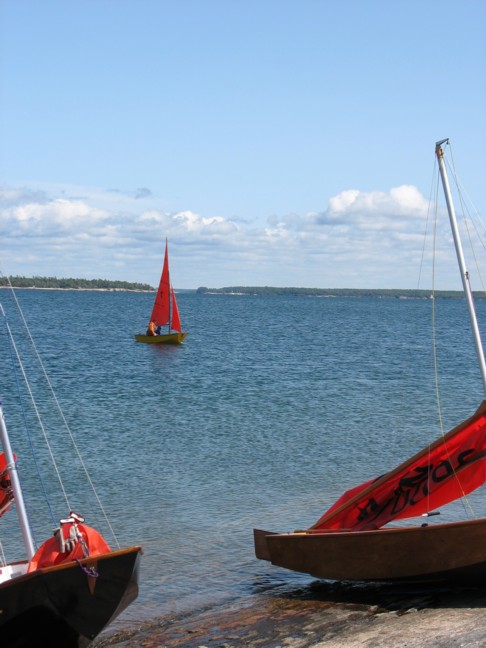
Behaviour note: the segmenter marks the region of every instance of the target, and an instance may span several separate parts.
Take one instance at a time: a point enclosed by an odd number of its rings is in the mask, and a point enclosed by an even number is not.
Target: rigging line
[[[3,544],[0,540],[0,566],[4,567],[5,566],[7,565],[6,557],[4,551]]]
[[[484,248],[485,246],[472,218],[469,214],[459,183],[457,175],[454,166],[454,164],[451,151],[451,163],[446,158],[446,162],[453,176],[462,212],[470,248],[473,258],[479,280],[482,286],[483,293],[485,291],[485,287],[482,275],[471,234],[470,223],[472,224]]]
[[[472,200],[469,196],[466,189],[460,181],[456,175],[455,170],[451,169],[454,175],[457,188],[462,204],[462,200],[466,205],[470,205],[470,209],[465,210],[467,213],[472,212],[475,218],[469,217],[477,233],[477,236],[482,245],[483,248],[486,248],[486,244],[484,240],[484,236],[478,231],[476,220],[477,220],[484,231],[486,228],[481,216],[478,210],[475,206]],[[445,160],[449,168],[452,168],[449,162],[446,158]],[[465,196],[464,199],[461,197]]]
[[[455,182],[458,190],[466,195],[467,202],[471,205],[474,213],[477,217],[484,229],[484,224],[478,210],[475,206],[472,200],[469,196],[466,189],[460,181],[455,169],[454,161],[453,156],[452,147],[450,147],[450,152],[451,162],[449,163],[448,159],[444,159],[453,173]]]
[[[69,499],[65,490],[60,473],[58,469],[56,461],[44,426],[33,394],[21,359],[14,339],[10,331],[9,330],[10,341],[16,357],[28,391],[39,425],[44,437],[49,454],[64,496],[66,502],[69,509],[70,509]]]
[[[56,524],[56,519],[53,512],[47,490],[34,447],[32,436],[29,431],[26,414],[21,395],[18,374],[15,368],[15,365],[13,349],[14,345],[13,336],[8,323],[7,317],[0,303],[0,308],[3,315],[7,335],[9,350],[13,372],[15,379],[17,391],[25,432],[29,443],[37,474],[41,485],[51,518],[54,524]],[[34,535],[33,527],[30,525],[32,535]]]
[[[482,291],[485,292],[485,286],[476,251],[471,234],[470,223],[475,231],[480,242],[485,247],[482,237],[479,233],[475,222],[471,216],[467,207],[463,194],[467,192],[462,190],[455,167],[452,149],[450,146],[450,161],[445,157],[445,162],[450,170],[454,180],[456,191],[462,211],[463,219],[471,252],[479,281],[482,287]],[[472,515],[474,515],[473,509],[468,497],[464,493],[461,499],[465,510],[469,510]],[[470,278],[468,275],[467,280],[470,286],[471,295],[473,295]],[[457,478],[459,485],[461,481]],[[471,200],[469,204],[473,205]]]
[[[7,277],[10,289],[31,343],[45,379],[65,427],[83,470],[107,525],[111,533],[118,548],[120,548],[120,544],[103,505],[88,471],[72,432],[63,411],[43,363],[34,340],[30,332],[28,325],[9,278]],[[51,457],[56,469],[57,475],[70,510],[71,508],[60,475],[49,445],[48,440],[38,413],[38,419],[44,433]],[[25,372],[23,372],[25,380],[37,413],[37,411],[34,400]]]
[[[422,271],[424,266],[425,252],[427,241],[427,235],[429,226],[430,218],[431,205],[433,204],[432,197],[434,186],[434,180],[437,176],[437,160],[434,155],[434,166],[429,194],[429,201],[427,211],[426,221],[424,234],[423,241],[422,251],[417,284],[417,289],[419,289],[421,281]]]

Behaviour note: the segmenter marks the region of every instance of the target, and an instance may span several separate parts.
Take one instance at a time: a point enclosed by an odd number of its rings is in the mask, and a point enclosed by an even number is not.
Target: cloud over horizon
[[[203,216],[190,210],[168,213],[157,208],[156,200],[149,188],[139,189],[131,194],[76,189],[50,192],[29,188],[0,188],[0,222],[2,271],[7,274],[117,279],[156,284],[159,277],[165,237],[169,239],[174,285],[180,288],[193,288],[203,285],[214,287],[229,285],[275,285],[280,286],[380,288],[397,287],[417,287],[429,203],[415,186],[403,185],[389,190],[364,192],[351,188],[329,198],[325,209],[301,215],[270,216],[265,223],[246,223],[221,216]],[[450,239],[445,229],[441,238]]]

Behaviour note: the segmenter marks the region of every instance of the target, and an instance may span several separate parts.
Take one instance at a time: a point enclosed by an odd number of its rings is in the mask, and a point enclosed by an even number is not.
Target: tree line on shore
[[[148,291],[155,290],[152,286],[145,284],[122,281],[116,281],[101,279],[94,279],[64,278],[60,279],[53,277],[42,277],[36,276],[32,277],[14,276],[6,277],[1,275],[0,280],[0,287],[4,287],[11,286],[15,288],[73,289],[104,290],[117,290]]]

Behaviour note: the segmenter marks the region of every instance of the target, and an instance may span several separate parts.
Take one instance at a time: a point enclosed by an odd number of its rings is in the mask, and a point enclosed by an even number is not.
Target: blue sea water
[[[441,434],[437,414],[430,299],[336,298],[179,294],[178,299],[182,322],[189,335],[181,347],[136,344],[132,334],[144,331],[154,295],[146,293],[23,290],[16,293],[56,395],[121,546],[143,544],[140,596],[117,623],[122,625],[199,605],[255,596],[264,588],[305,584],[312,580],[254,559],[252,528],[287,531],[310,526],[345,489],[390,469]],[[464,300],[436,300],[437,363],[444,426],[448,429],[471,415],[484,397]],[[67,515],[67,504],[56,495],[57,483],[38,435],[28,440],[17,403],[18,390],[27,402],[25,388],[13,380],[4,325],[0,335],[1,358],[0,395],[19,462],[30,515],[39,542],[52,532],[53,525],[40,494],[48,490],[55,519]],[[84,474],[75,453],[66,442],[64,428],[55,416],[35,361],[27,358],[29,342],[10,291],[2,290],[0,297],[31,383],[52,449],[63,457],[59,469],[72,508],[87,515],[87,522],[112,537],[88,493],[77,485]],[[5,528],[12,511],[0,523],[0,539],[10,560],[14,532]],[[36,466],[30,458],[31,444],[39,454],[38,463],[44,475],[43,488],[35,478]],[[486,329],[486,301],[477,303],[480,328]],[[35,416],[25,404],[28,431],[34,428]],[[452,507],[449,517],[462,514],[462,509]]]

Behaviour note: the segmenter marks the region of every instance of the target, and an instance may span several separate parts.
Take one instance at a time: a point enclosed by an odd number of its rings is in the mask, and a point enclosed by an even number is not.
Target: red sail
[[[170,311],[170,286],[169,271],[168,248],[167,239],[166,244],[164,262],[160,281],[151,316],[150,320],[155,322],[156,325],[165,325],[169,323]]]
[[[171,286],[172,313],[172,317],[171,328],[176,331],[182,332],[182,328],[181,326],[179,313],[174,289]]]
[[[483,402],[474,415],[389,473],[354,488],[343,495],[308,531],[315,532],[329,530],[367,530],[378,529],[393,520],[422,515],[466,495],[486,482],[486,401]]]
[[[64,553],[61,553],[57,537],[51,537],[42,544],[32,558],[28,566],[28,573],[46,567],[58,565],[76,560],[80,560],[86,557],[86,548],[89,557],[95,557],[112,551],[104,539],[95,529],[83,524],[78,524],[78,529],[81,534],[83,539],[83,543],[77,542],[72,549]]]
[[[13,493],[10,480],[9,472],[8,472],[6,459],[4,453],[0,453],[0,517],[9,510],[11,502],[13,499]]]

